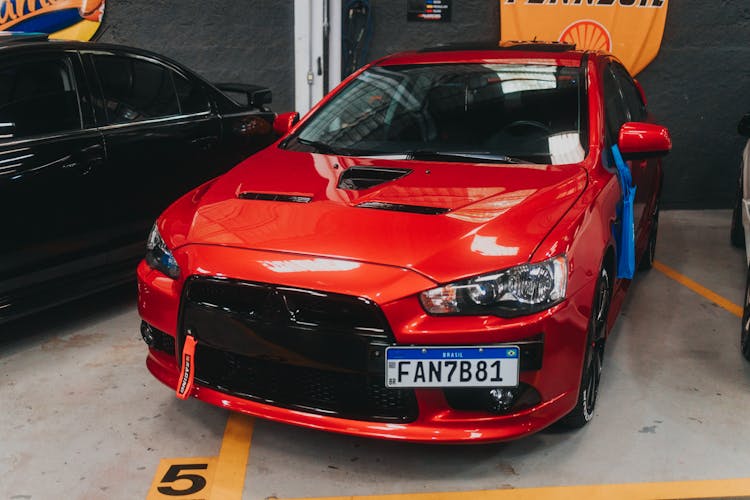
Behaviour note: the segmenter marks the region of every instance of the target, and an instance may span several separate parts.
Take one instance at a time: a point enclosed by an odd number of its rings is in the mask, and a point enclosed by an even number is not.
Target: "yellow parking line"
[[[228,418],[219,455],[217,461],[211,490],[209,498],[219,500],[241,500],[244,488],[246,471],[254,425],[252,417],[237,413],[231,412]]]
[[[146,500],[164,500],[177,497],[187,500],[241,500],[244,488],[246,469],[253,430],[253,419],[237,413],[230,413],[226,425],[219,456],[215,457],[203,457],[173,458],[161,459],[150,488],[146,496]]]
[[[574,500],[580,499],[633,500],[676,499],[739,498],[750,496],[750,479],[718,480],[610,485],[578,486],[516,489],[456,492],[356,496],[347,496],[318,498],[313,500]]]
[[[706,288],[694,281],[662,263],[654,260],[653,267],[669,277],[731,313],[740,318],[743,316],[743,309],[742,307]]]

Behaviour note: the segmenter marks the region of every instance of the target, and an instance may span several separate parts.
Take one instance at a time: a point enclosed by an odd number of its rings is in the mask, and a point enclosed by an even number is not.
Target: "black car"
[[[201,183],[224,172],[249,155],[272,142],[274,114],[265,106],[272,99],[268,88],[237,84],[211,84],[176,62],[146,51],[109,44],[49,41],[43,36],[16,35],[0,37],[0,213],[3,219],[0,249],[0,322],[132,279],[138,258],[142,257],[145,239],[156,216],[182,194]],[[244,99],[234,100],[221,91],[244,94]]]

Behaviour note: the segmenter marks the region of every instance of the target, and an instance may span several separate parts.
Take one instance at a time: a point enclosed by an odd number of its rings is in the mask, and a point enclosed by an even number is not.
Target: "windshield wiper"
[[[317,153],[326,154],[332,154],[336,155],[341,153],[339,150],[325,143],[317,141],[304,139],[296,137],[296,142],[304,145],[313,147]]]
[[[512,157],[505,155],[496,154],[485,152],[438,151],[426,150],[418,150],[405,153],[410,159],[419,160],[445,160],[449,161],[476,160],[501,163],[510,164],[534,164],[535,162],[519,158]]]

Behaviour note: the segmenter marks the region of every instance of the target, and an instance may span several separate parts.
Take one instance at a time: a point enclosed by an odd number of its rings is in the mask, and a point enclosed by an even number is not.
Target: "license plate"
[[[518,385],[520,352],[517,346],[480,346],[476,347],[387,347],[386,352],[386,373],[385,377],[386,387],[397,388],[460,387],[514,387]]]

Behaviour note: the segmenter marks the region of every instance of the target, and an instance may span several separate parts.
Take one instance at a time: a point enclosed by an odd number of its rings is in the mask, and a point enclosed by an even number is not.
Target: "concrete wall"
[[[273,109],[278,110],[291,110],[294,102],[293,9],[292,0],[242,0],[233,2],[221,0],[109,0],[106,5],[104,25],[100,41],[125,44],[155,51],[179,61],[211,81],[251,83],[271,87],[274,95]]]
[[[736,133],[737,123],[744,113],[750,111],[750,49],[746,40],[750,30],[750,2],[743,0],[706,1],[702,0],[677,0],[670,3],[664,40],[659,57],[638,77],[649,97],[651,110],[670,128],[674,143],[673,153],[666,160],[665,206],[677,208],[729,208],[734,203],[741,154],[745,140]]]
[[[666,182],[663,206],[675,208],[706,208],[729,207],[733,201],[741,149],[744,141],[735,132],[736,123],[745,111],[750,111],[750,93],[743,92],[750,79],[750,51],[746,42],[750,27],[750,3],[745,0],[681,0],[671,2],[662,50],[656,61],[638,77],[650,98],[651,109],[672,131],[675,151],[666,159]],[[129,44],[156,50],[181,61],[212,80],[233,80],[270,86],[274,92],[274,110],[285,111],[293,107],[293,2],[289,0],[244,0],[237,2],[186,0],[109,0],[102,40]],[[371,60],[392,52],[454,41],[491,39],[499,33],[499,0],[453,0],[452,23],[406,23],[406,0],[371,0],[374,18],[374,30],[370,52]]]
[[[499,32],[499,2],[495,0],[453,0],[451,22],[406,22],[406,0],[370,0],[373,7],[374,25],[372,43],[370,54],[372,59],[402,50],[415,49],[450,42],[497,39]]]

